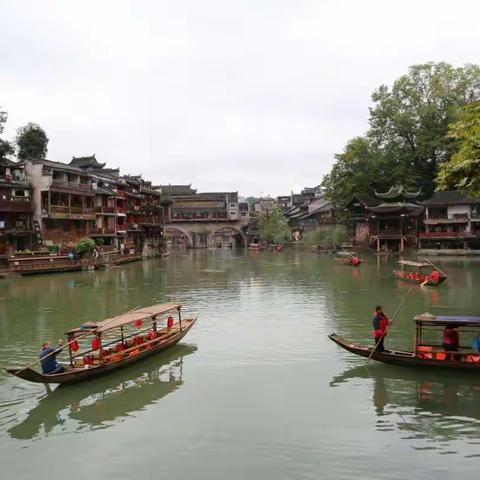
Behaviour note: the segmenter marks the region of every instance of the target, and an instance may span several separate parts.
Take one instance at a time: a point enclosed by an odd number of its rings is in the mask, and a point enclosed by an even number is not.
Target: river
[[[477,472],[480,461],[480,381],[473,373],[422,371],[373,363],[366,370],[363,360],[339,348],[326,338],[333,331],[355,341],[370,342],[372,309],[380,302],[391,315],[409,288],[392,277],[393,258],[369,256],[358,269],[334,264],[331,256],[287,250],[281,253],[234,250],[193,250],[101,271],[26,277],[0,281],[0,441],[1,479],[74,478],[116,479],[139,478],[217,480],[272,479],[444,479]],[[44,339],[58,340],[67,329],[87,321],[100,320],[138,306],[178,300],[186,311],[200,316],[196,325],[179,345],[162,354],[98,380],[47,392],[43,385],[28,383],[4,373],[5,366],[33,361]],[[414,315],[422,312],[480,314],[480,260],[440,258],[438,263],[450,276],[440,288],[414,287],[385,344],[409,349],[412,340]]]

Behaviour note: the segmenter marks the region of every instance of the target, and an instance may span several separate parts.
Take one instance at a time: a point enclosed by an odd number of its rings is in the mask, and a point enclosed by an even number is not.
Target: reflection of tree
[[[195,352],[198,347],[190,345],[178,345],[157,358],[161,363],[152,367],[155,357],[150,361],[150,366],[144,361],[113,373],[108,376],[84,383],[61,387],[43,397],[35,408],[31,410],[22,422],[10,428],[9,433],[12,437],[19,439],[30,439],[51,434],[60,425],[64,431],[87,431],[100,428],[108,428],[114,422],[129,416],[173,392],[183,384],[183,358]]]
[[[333,378],[329,386],[338,386],[352,380],[365,379],[365,384],[373,387],[372,403],[379,420],[377,427],[381,432],[385,427],[386,417],[390,417],[390,423],[395,415],[399,418],[394,421],[399,431],[408,433],[408,439],[412,439],[441,442],[456,440],[460,438],[478,438],[480,434],[480,387],[474,375],[460,376],[457,372],[454,378],[447,372],[420,372],[410,368],[379,365],[379,368],[367,369],[363,366],[350,369]],[[358,382],[352,383],[349,388],[357,388]]]

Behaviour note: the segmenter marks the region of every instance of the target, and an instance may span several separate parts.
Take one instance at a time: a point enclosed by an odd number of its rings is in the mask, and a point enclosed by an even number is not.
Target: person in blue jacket
[[[63,341],[59,340],[58,346],[56,349],[52,348],[50,341],[44,342],[42,349],[39,355],[42,371],[42,373],[48,375],[60,373],[64,372],[64,368],[57,362],[56,357],[61,351],[63,348]]]

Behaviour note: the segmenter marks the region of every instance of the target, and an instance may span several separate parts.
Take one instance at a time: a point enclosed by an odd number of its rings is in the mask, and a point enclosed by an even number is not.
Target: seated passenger
[[[47,341],[43,343],[41,353],[40,351],[39,357],[43,374],[50,375],[64,372],[64,368],[56,362],[56,356],[60,353],[63,348],[63,341],[59,340],[58,346],[55,350],[51,346],[51,342]]]
[[[459,345],[459,335],[456,329],[456,325],[447,325],[444,330],[442,346],[447,351],[458,351]]]
[[[480,352],[480,334],[478,334],[474,336],[472,340],[472,350],[477,351],[475,352]]]

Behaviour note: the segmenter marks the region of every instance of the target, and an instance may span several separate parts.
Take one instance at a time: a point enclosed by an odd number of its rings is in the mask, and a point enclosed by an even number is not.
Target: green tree
[[[337,207],[340,218],[344,206],[355,196],[374,196],[374,189],[385,190],[393,184],[401,183],[406,186],[415,185],[418,180],[417,176],[411,171],[394,150],[382,150],[367,137],[356,137],[347,144],[343,153],[335,155],[336,161],[329,174],[324,177],[322,184],[326,196]]]
[[[396,80],[391,89],[383,85],[373,93],[372,98],[375,105],[370,110],[370,129],[367,136],[382,150],[395,151],[401,160],[421,176],[422,184],[426,190],[433,190],[433,181],[436,175],[438,165],[444,161],[448,161],[454,151],[451,140],[446,135],[449,124],[456,119],[459,107],[480,99],[480,67],[476,65],[467,65],[457,69],[446,63],[431,63],[412,66],[407,74]]]
[[[288,227],[288,222],[277,205],[275,205],[259,217],[259,230],[261,238],[268,243],[282,243],[289,238],[290,231]]]
[[[439,190],[453,189],[457,189],[470,196],[480,196],[480,102],[476,101],[466,106],[461,110],[458,120],[449,126],[449,131],[447,136],[455,142],[457,149],[449,161],[444,163],[440,168],[436,181]]]
[[[85,253],[89,253],[93,251],[95,247],[95,241],[92,239],[88,237],[82,237],[78,242],[76,246],[76,251],[80,254]]]
[[[10,142],[0,138],[0,158],[3,158],[14,153],[14,149]],[[4,126],[7,120],[8,114],[0,108],[0,135],[2,134],[4,130]]]
[[[38,124],[32,123],[28,123],[26,126],[22,127],[17,130],[16,143],[18,150],[18,158],[22,160],[31,158],[38,159],[44,159],[46,156],[48,148],[47,148],[49,140],[44,130]]]

